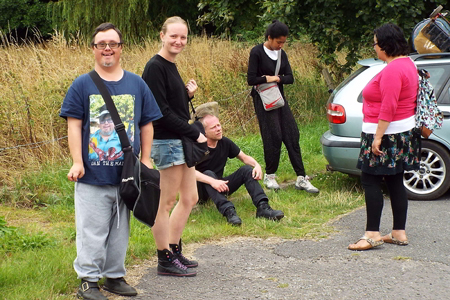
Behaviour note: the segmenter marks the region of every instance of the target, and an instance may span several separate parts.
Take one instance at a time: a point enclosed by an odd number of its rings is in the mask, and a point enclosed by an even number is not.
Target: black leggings
[[[408,201],[406,191],[403,182],[403,172],[393,175],[373,175],[362,172],[361,180],[365,193],[366,210],[367,218],[366,231],[379,231],[380,225],[380,221],[384,203],[381,187],[381,181],[384,179],[388,189],[390,197],[393,216],[393,230],[405,230],[407,215]]]

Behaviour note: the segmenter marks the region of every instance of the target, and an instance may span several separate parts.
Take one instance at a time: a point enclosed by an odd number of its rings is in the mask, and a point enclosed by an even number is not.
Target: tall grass
[[[18,44],[10,43],[0,48],[0,125],[0,184],[3,188],[2,196],[3,200],[11,198],[7,194],[21,182],[23,174],[36,171],[42,171],[45,166],[65,162],[69,156],[66,135],[66,122],[58,116],[64,96],[73,80],[78,76],[91,70],[94,62],[92,52],[87,43],[80,37],[72,38],[68,41],[62,34],[56,33],[52,40],[38,45],[32,43]],[[177,59],[177,65],[184,80],[195,78],[199,86],[199,90],[194,100],[195,105],[210,101],[218,101],[220,105],[221,120],[230,130],[240,134],[253,133],[258,131],[251,98],[249,94],[250,88],[245,81],[249,54],[252,45],[199,37],[191,39],[185,50]],[[323,112],[326,88],[319,75],[316,49],[310,44],[293,43],[286,47],[296,80],[294,85],[286,87],[286,93],[295,115],[309,122],[318,112]],[[160,48],[160,41],[149,40],[141,45],[125,45],[122,57],[122,65],[125,69],[140,75],[146,63]],[[22,192],[20,201],[27,199]]]

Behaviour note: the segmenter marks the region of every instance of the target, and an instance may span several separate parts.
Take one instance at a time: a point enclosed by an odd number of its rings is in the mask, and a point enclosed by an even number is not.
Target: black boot
[[[184,265],[189,268],[193,268],[198,267],[198,262],[194,260],[190,260],[185,257],[182,253],[181,238],[179,244],[169,244],[170,247],[175,258],[176,258]]]
[[[97,282],[90,282],[82,279],[81,282],[79,289],[77,293],[77,298],[79,299],[92,300],[108,300],[108,298],[101,293],[99,289],[98,284]]]
[[[120,295],[125,296],[134,296],[138,295],[136,289],[128,284],[123,277],[119,278],[106,278],[103,288],[107,291]]]
[[[157,250],[158,256],[158,262],[157,271],[158,275],[173,276],[184,276],[189,277],[196,276],[196,272],[182,264],[172,253],[171,251],[166,249],[162,250]]]
[[[260,201],[257,208],[256,217],[261,217],[266,218],[270,220],[279,220],[284,217],[284,213],[280,210],[273,210],[269,205],[267,201]]]
[[[224,215],[227,219],[227,222],[233,225],[240,226],[242,222],[240,218],[238,216],[236,212],[234,207],[228,207],[224,213]]]

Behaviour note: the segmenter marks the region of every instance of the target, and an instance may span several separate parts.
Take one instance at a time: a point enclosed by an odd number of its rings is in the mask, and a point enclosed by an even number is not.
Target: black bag
[[[121,150],[124,152],[124,163],[121,178],[121,183],[119,187],[119,193],[127,208],[132,211],[133,211],[134,217],[151,228],[154,224],[159,205],[160,193],[159,182],[160,184],[160,172],[154,169],[150,169],[137,158],[131,146]]]
[[[104,83],[95,70],[88,73],[96,85],[104,100],[107,108],[115,125],[115,129],[120,138],[124,159],[119,190],[120,197],[124,202],[128,209],[132,210],[136,219],[149,226],[153,226],[159,206],[160,192],[159,184],[160,180],[159,171],[149,168],[142,163],[134,153],[125,130],[125,127],[122,122],[112,99]]]
[[[199,143],[195,140],[193,140],[186,136],[182,136],[181,141],[182,139],[182,145],[186,163],[189,168],[194,166],[206,160],[209,156],[209,150],[206,142],[202,143]],[[195,120],[191,125],[201,132],[201,133],[205,135],[205,131],[202,123],[198,119],[192,102],[189,98],[189,100]]]
[[[182,136],[182,145],[186,163],[189,168],[194,166],[202,162],[208,158],[209,154],[209,150],[206,142],[202,143],[199,143],[185,136]],[[200,121],[194,121],[191,125],[198,129],[201,133],[205,134],[204,127]]]

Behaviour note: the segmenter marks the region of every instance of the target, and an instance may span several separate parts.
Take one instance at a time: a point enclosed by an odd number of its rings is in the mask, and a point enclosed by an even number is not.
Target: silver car
[[[449,93],[450,87],[450,53],[441,53],[437,54],[415,54],[410,56],[419,69],[426,69],[431,75],[430,81],[434,87],[439,106],[444,115],[444,124],[442,129],[435,130],[429,139],[422,139],[421,161],[420,170],[411,172],[405,172],[404,181],[409,199],[426,200],[433,200],[443,195],[450,187],[450,133],[450,97]],[[337,88],[333,90],[327,104],[327,114],[330,129],[321,136],[321,142],[324,155],[328,162],[327,169],[353,175],[360,175],[360,170],[356,168],[360,147],[360,138],[362,126],[362,91],[368,82],[385,67],[386,63],[378,59],[366,59],[358,62],[362,66],[341,83]]]

